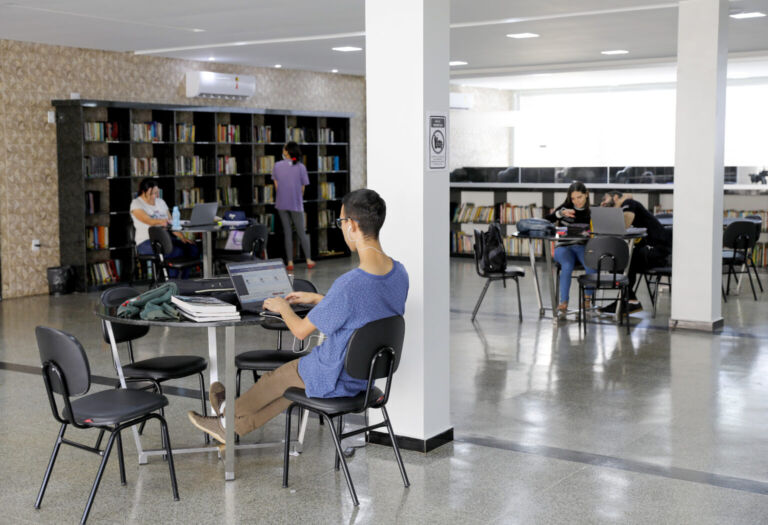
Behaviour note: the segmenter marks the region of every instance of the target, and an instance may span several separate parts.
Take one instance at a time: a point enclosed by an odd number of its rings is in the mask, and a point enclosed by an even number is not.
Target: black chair
[[[653,308],[651,317],[656,318],[657,306],[660,286],[665,285],[671,290],[672,267],[670,266],[652,268],[644,272],[643,276],[651,299]],[[662,278],[666,277],[667,281],[662,283]]]
[[[286,363],[304,356],[307,352],[303,351],[303,342],[300,343],[300,353],[288,350],[282,350],[282,334],[289,329],[281,319],[267,319],[261,326],[266,329],[278,332],[277,346],[275,350],[254,350],[243,352],[235,356],[236,376],[236,394],[239,398],[241,387],[241,374],[243,370],[252,370],[254,382],[258,381],[259,372],[272,371]],[[294,291],[317,293],[317,288],[309,281],[297,278],[292,282]]]
[[[754,299],[758,299],[752,278],[751,267],[757,273],[752,257],[752,252],[757,242],[758,236],[757,229],[759,225],[752,221],[744,220],[739,220],[731,223],[725,229],[723,236],[723,242],[722,261],[728,275],[724,297],[730,293],[731,275],[736,279],[737,274],[747,273]],[[740,266],[744,266],[745,270],[736,269]]]
[[[504,272],[485,272],[482,266],[482,258],[480,236],[483,234],[476,229],[474,233],[475,238],[474,249],[475,268],[478,275],[486,280],[485,284],[477,301],[471,317],[471,321],[475,320],[478,311],[491,283],[495,281],[502,281],[504,288],[506,288],[506,282],[508,278],[515,281],[517,293],[518,311],[519,320],[522,321],[522,311],[519,284],[519,278],[524,277],[525,273],[523,269],[517,266],[507,266]]]
[[[239,253],[231,250],[220,250],[216,252],[217,260],[223,264],[245,262],[252,261],[258,259],[267,259],[267,244],[269,232],[267,226],[263,224],[252,224],[243,232],[242,243],[242,249]]]
[[[749,215],[744,218],[754,222],[755,232],[755,243],[758,243],[762,233],[763,223],[763,218],[758,215]],[[749,259],[751,264],[761,293],[764,291],[759,274],[755,265],[753,255],[755,248],[753,246],[752,252]]]
[[[164,281],[168,279],[167,270],[172,269],[180,271],[188,268],[192,268],[203,265],[200,257],[180,257],[168,258],[173,249],[173,244],[170,232],[165,227],[155,226],[149,227],[149,234],[150,240],[154,253],[159,260],[159,268],[156,268],[156,282]]]
[[[619,299],[621,311],[619,323],[622,324],[622,317],[626,316],[627,333],[629,333],[628,297],[629,287],[629,278],[622,273],[629,263],[629,249],[625,240],[617,237],[596,237],[589,240],[585,248],[585,263],[588,268],[596,270],[596,273],[579,275],[579,306],[578,319],[580,332],[583,323],[585,336],[587,326],[584,305],[586,297],[585,293],[586,289],[599,290],[619,290],[620,294]],[[592,300],[597,301],[612,300],[612,298],[599,298],[594,294]]]
[[[362,433],[386,426],[405,487],[410,485],[385,405],[388,400],[392,384],[392,377],[399,365],[403,342],[405,325],[402,316],[394,316],[369,323],[354,332],[350,338],[346,349],[345,370],[353,378],[368,380],[367,390],[353,397],[325,398],[308,398],[304,389],[292,387],[285,391],[284,396],[293,403],[286,411],[286,429],[284,455],[283,488],[288,486],[292,410],[297,407],[314,412],[326,420],[336,448],[335,465],[336,471],[342,466],[350,494],[356,507],[359,503],[341,446],[341,440]],[[383,422],[343,433],[343,415],[364,412],[369,408],[378,408],[382,410]],[[386,378],[386,385],[383,392],[373,384],[375,380]],[[334,428],[334,420],[336,418],[337,428]]]
[[[140,390],[110,389],[87,395],[91,382],[89,362],[83,348],[76,338],[60,330],[39,326],[35,330],[42,366],[42,374],[53,416],[61,425],[35,504],[36,509],[40,508],[60,447],[64,444],[101,455],[102,459],[80,522],[85,524],[90,511],[111,451],[116,440],[121,484],[126,485],[125,467],[121,435],[122,430],[155,418],[160,422],[170,474],[174,501],[179,499],[171,446],[165,419],[156,413],[168,404],[168,400],[162,395]],[[100,430],[96,443],[93,447],[68,440],[64,436],[69,424],[78,429],[96,428]],[[105,432],[111,433],[103,451],[100,447]],[[64,405],[60,410],[54,393],[61,396]]]
[[[151,327],[146,326],[112,323],[112,329],[116,344],[127,343],[128,349],[129,363],[122,366],[124,375],[127,379],[147,381],[153,384],[158,393],[162,395],[162,382],[197,375],[199,379],[202,414],[206,414],[206,390],[203,372],[207,369],[207,361],[204,357],[189,355],[163,356],[135,361],[132,341],[146,335]],[[100,301],[105,307],[116,307],[129,299],[137,296],[140,292],[130,287],[123,286],[106,289],[101,295]],[[102,331],[104,342],[110,344],[106,323],[102,321]],[[204,433],[206,444],[210,439],[208,434]]]
[[[138,253],[135,241],[135,228],[131,219],[127,225],[128,233],[128,238],[130,241],[131,254],[130,263],[130,270],[129,274],[131,278],[130,285],[136,275],[137,262],[144,265],[152,274],[150,287],[155,287],[158,282],[158,275],[161,263],[160,257],[153,252],[152,254],[142,254]]]

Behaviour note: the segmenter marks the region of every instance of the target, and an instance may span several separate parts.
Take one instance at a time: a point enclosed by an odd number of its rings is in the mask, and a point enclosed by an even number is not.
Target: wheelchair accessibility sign
[[[447,115],[439,115],[429,114],[427,118],[428,130],[428,156],[429,160],[428,165],[428,170],[442,170],[447,168]]]

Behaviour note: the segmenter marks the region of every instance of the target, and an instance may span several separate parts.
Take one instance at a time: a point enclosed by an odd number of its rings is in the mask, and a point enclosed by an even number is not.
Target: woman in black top
[[[554,258],[560,265],[560,302],[557,308],[557,314],[559,318],[564,319],[567,312],[572,274],[577,261],[581,263],[588,274],[596,271],[587,268],[584,262],[585,241],[562,241],[557,244],[554,254]],[[568,187],[566,200],[550,214],[545,217],[549,222],[564,224],[590,224],[589,194],[584,184],[580,182],[574,182]],[[592,291],[587,289],[586,309],[590,309]]]

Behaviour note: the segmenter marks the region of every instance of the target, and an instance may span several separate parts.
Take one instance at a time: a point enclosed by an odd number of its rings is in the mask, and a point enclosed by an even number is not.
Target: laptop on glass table
[[[591,207],[590,211],[593,233],[599,235],[613,235],[617,236],[632,235],[640,235],[646,233],[646,228],[625,228],[624,216],[622,208],[596,207]]]
[[[215,225],[215,218],[218,208],[218,203],[199,203],[194,206],[189,220],[180,222],[185,227],[210,226]]]
[[[265,310],[263,304],[266,299],[276,297],[284,297],[294,290],[282,259],[228,264],[227,269],[241,306],[241,311],[279,317],[278,313]],[[296,304],[291,306],[294,311],[300,315],[306,314],[312,307],[311,305]]]

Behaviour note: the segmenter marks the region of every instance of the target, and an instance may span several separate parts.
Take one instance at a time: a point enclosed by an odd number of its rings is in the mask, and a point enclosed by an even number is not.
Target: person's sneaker
[[[220,382],[216,381],[210,385],[209,394],[209,401],[212,409],[217,416],[223,416],[223,408],[225,400],[225,386]]]
[[[190,421],[194,426],[208,434],[218,441],[223,444],[225,443],[225,430],[220,421],[220,418],[216,416],[202,416],[193,411],[188,411],[188,417]]]
[[[567,315],[568,306],[568,302],[562,302],[558,305],[557,310],[557,318],[561,320],[565,320]]]
[[[617,304],[617,303],[618,302],[614,301],[610,303],[609,304],[599,308],[599,312],[609,314],[613,314],[616,312]]]

